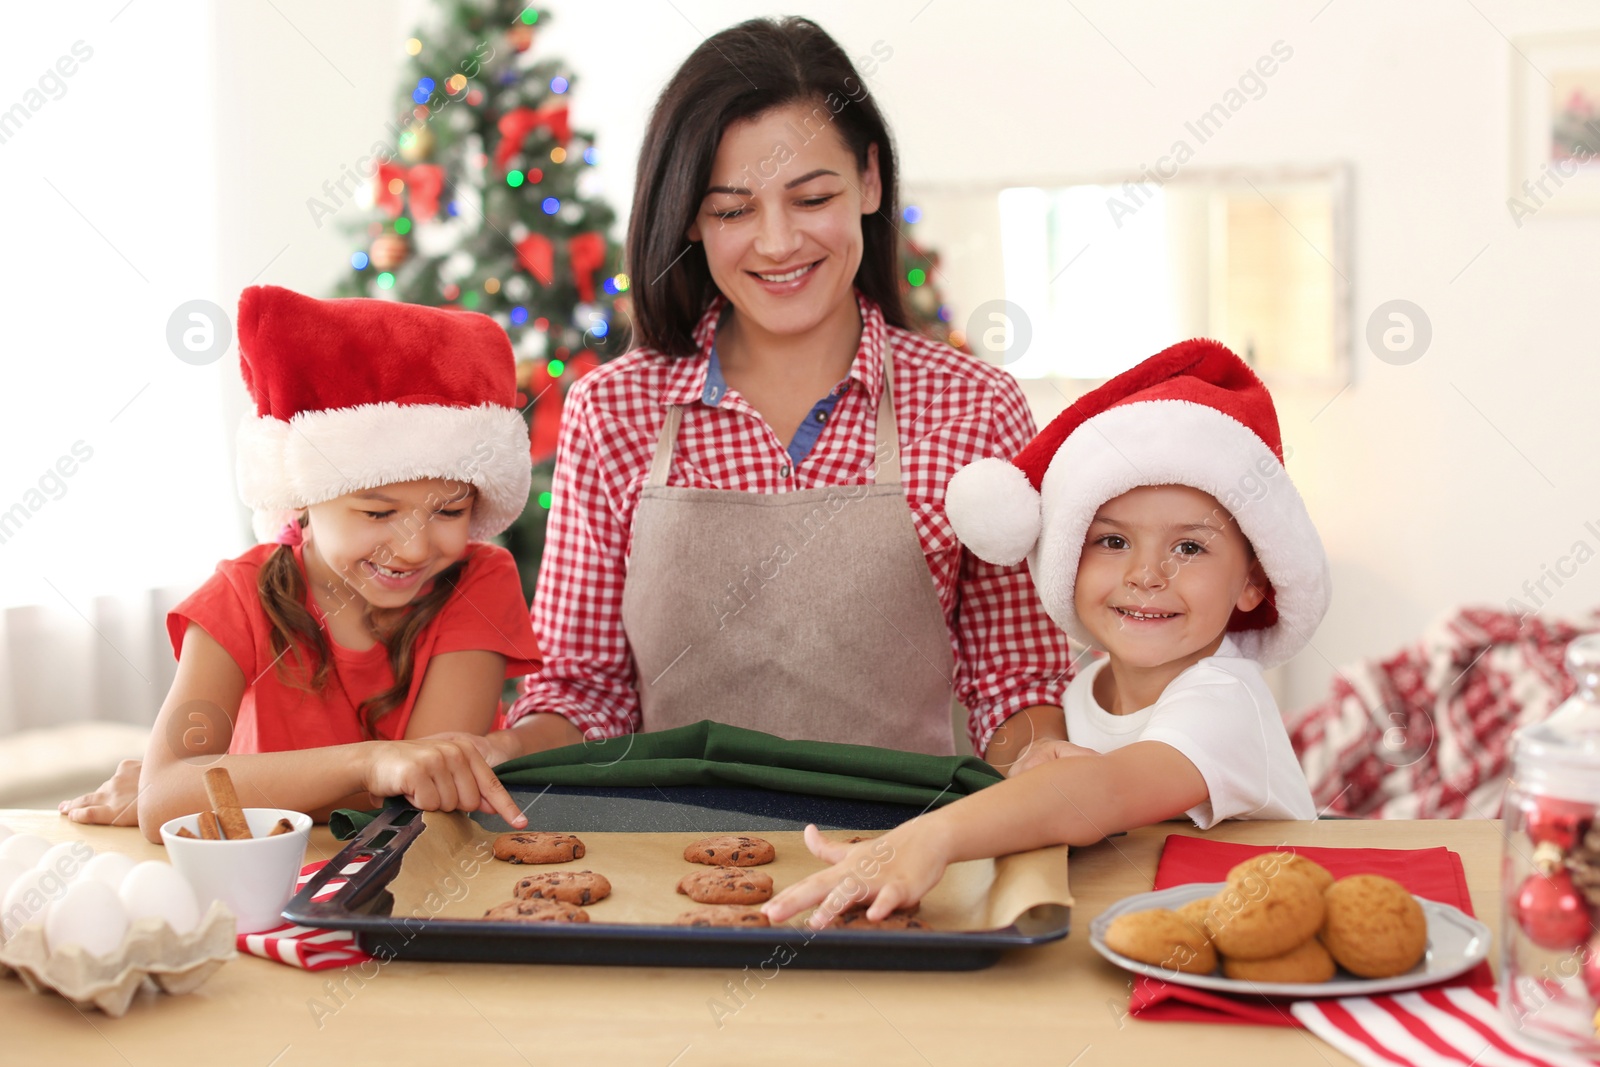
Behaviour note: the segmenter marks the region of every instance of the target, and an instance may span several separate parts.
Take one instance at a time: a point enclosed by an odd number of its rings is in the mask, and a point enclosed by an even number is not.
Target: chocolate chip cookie
[[[486,910],[484,918],[489,920],[523,922],[589,922],[588,914],[577,906],[550,899],[519,899],[502,903]]]
[[[766,915],[759,911],[728,905],[703,905],[680,914],[672,925],[711,927],[767,927],[771,924]]]
[[[688,846],[683,853],[686,861],[716,866],[733,867],[747,867],[771,863],[775,857],[775,849],[771,843],[761,838],[739,835],[720,835],[703,839]]]
[[[588,905],[610,896],[611,886],[606,876],[586,870],[541,872],[523,878],[516,883],[513,893],[517,898],[527,900],[542,899],[559,901],[574,905]]]
[[[676,890],[701,904],[759,904],[770,900],[773,894],[774,884],[771,876],[763,872],[727,867],[719,867],[693,872],[684,876]]]
[[[567,862],[584,856],[586,851],[583,842],[574,835],[566,833],[524,831],[500,834],[494,839],[493,852],[496,859],[519,864],[547,864]]]

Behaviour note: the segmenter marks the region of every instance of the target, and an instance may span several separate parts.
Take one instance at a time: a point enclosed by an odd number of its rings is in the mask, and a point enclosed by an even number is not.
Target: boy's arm
[[[1058,844],[1089,845],[1109,835],[1174,817],[1203,802],[1208,794],[1204,777],[1186,757],[1164,742],[1136,742],[1114,752],[1053,761],[913,820],[878,838],[849,847],[824,841],[814,828],[807,831],[807,844],[832,867],[806,878],[777,896],[763,908],[774,922],[780,922],[810,906],[821,905],[809,922],[818,928],[851,903],[874,901],[868,917],[881,918],[896,908],[913,904],[934,887],[950,863],[1010,854]]]

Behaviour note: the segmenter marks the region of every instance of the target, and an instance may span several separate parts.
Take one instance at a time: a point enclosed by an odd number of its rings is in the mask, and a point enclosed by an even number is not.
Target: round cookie
[[[1331,980],[1337,971],[1332,957],[1319,940],[1314,937],[1303,944],[1280,956],[1257,960],[1243,960],[1224,957],[1222,961],[1223,973],[1227,978],[1259,982],[1290,983],[1322,983]]]
[[[487,910],[483,918],[492,920],[522,922],[589,922],[588,914],[577,906],[553,900],[543,899],[519,899],[502,903]]]
[[[1251,878],[1230,885],[1217,894],[1204,923],[1217,951],[1227,957],[1250,960],[1281,956],[1314,936],[1322,924],[1325,912],[1323,897],[1309,878],[1284,866],[1269,877]]]
[[[1191,901],[1175,909],[1176,913],[1192,925],[1209,939],[1209,932],[1206,927],[1205,922],[1206,917],[1216,903],[1213,897],[1207,897]]]
[[[579,906],[594,903],[610,895],[611,885],[605,876],[586,870],[540,872],[523,878],[516,883],[513,892],[517,898],[526,900],[537,899],[553,900]]]
[[[1234,866],[1227,874],[1226,881],[1230,883],[1239,883],[1252,872],[1258,872],[1269,880],[1279,869],[1287,869],[1303,875],[1310,879],[1319,892],[1324,892],[1334,883],[1334,877],[1326,868],[1300,855],[1290,852],[1270,852],[1253,857]]]
[[[1104,938],[1107,948],[1134,960],[1185,973],[1209,974],[1215,971],[1217,964],[1216,951],[1202,930],[1173,911],[1166,909],[1152,909],[1119,916],[1109,925]]]
[[[932,929],[926,923],[907,912],[893,912],[881,920],[872,920],[868,918],[864,909],[853,909],[837,914],[827,925],[827,929],[864,930],[925,930]]]
[[[759,911],[726,905],[703,905],[680,914],[672,925],[726,927],[769,927],[770,922],[765,914]]]
[[[720,835],[703,839],[688,846],[683,853],[686,861],[716,866],[750,867],[771,863],[775,857],[775,850],[771,843],[759,838],[740,835]]]
[[[582,841],[574,835],[567,833],[525,831],[499,834],[494,840],[493,853],[496,859],[518,864],[549,864],[566,862],[584,857],[586,849]]]
[[[696,871],[684,876],[676,890],[701,904],[761,904],[771,899],[774,889],[772,877],[764,872],[747,870],[731,867],[717,867]]]
[[[1336,962],[1350,972],[1364,978],[1390,977],[1408,972],[1422,959],[1427,947],[1426,917],[1416,899],[1401,885],[1380,875],[1361,874],[1340,879],[1325,893],[1326,917],[1319,936]]]

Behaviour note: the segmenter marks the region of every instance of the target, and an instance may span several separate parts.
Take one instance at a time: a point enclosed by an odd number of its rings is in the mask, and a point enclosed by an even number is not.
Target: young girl
[[[257,535],[272,540],[218,566],[217,573],[167,617],[179,668],[140,766],[125,764],[102,791],[61,806],[79,822],[137,822],[153,842],[163,821],[207,807],[202,771],[217,763],[229,769],[243,804],[304,810],[320,818],[337,806],[367,807],[396,794],[426,809],[495,811],[520,827],[525,821],[485,761],[482,736],[495,722],[502,682],[539,664],[514,563],[506,550],[481,542],[513,522],[526,502],[530,480],[527,430],[515,403],[513,356],[503,330],[485,316],[372,300],[316,300],[274,287],[255,287],[241,296],[238,322],[243,374],[257,407],[239,428],[240,495],[254,511]]]
[[[654,108],[641,152],[628,244],[637,349],[583,378],[568,397],[532,624],[547,658],[511,711],[516,729],[495,737],[512,753],[713,719],[787,736],[952,753],[951,692],[971,711],[966,731],[979,753],[1004,764],[1033,736],[1064,737],[1060,704],[1070,666],[1067,643],[1031,596],[1023,568],[990,566],[963,554],[943,511],[943,487],[954,472],[977,458],[1014,454],[1034,432],[1024,396],[1010,375],[908,329],[898,266],[896,158],[888,130],[866,83],[836,42],[807,19],[751,20],[708,38],[672,77]]]
[[[775,922],[820,903],[810,922],[819,927],[845,906],[868,899],[871,919],[916,902],[938,882],[947,864],[1060,844],[1090,844],[1114,833],[1186,814],[1203,830],[1224,819],[1312,819],[1316,810],[1261,669],[1286,660],[1306,644],[1329,604],[1328,570],[1320,539],[1283,466],[1278,424],[1269,394],[1248,367],[1215,341],[1179,343],[1077,401],[1011,462],[985,460],[962,471],[950,483],[948,508],[963,542],[986,559],[1005,563],[1026,557],[1043,605],[1067,633],[1108,653],[1071,682],[1066,698],[1067,741],[1036,742],[1013,767],[1008,780],[851,848],[827,841],[811,826],[806,839],[815,854],[834,865],[777,895],[765,908]]]

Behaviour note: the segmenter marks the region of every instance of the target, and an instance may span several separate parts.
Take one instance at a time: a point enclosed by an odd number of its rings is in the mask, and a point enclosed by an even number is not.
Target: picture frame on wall
[[[1600,32],[1525,37],[1512,40],[1510,57],[1512,95],[1509,185],[1506,209],[1518,228],[1537,215],[1600,212]]]

